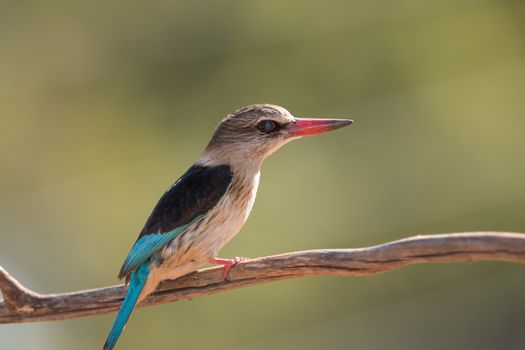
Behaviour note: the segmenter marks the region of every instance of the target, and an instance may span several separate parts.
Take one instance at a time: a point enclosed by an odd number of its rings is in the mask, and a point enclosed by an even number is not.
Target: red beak
[[[291,136],[294,137],[306,136],[319,134],[347,126],[352,124],[353,120],[345,119],[311,119],[295,118],[295,121],[286,128]]]

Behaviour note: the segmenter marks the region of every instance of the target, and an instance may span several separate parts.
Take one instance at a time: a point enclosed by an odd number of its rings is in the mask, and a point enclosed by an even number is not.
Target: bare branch
[[[182,277],[176,280],[163,282],[154,294],[147,298],[140,306],[145,306],[195,298],[228,290],[295,277],[319,275],[359,276],[375,274],[418,263],[474,261],[492,260],[525,263],[525,234],[513,233],[479,232],[418,236],[367,248],[355,249],[330,249],[295,252],[260,258],[240,263],[232,268],[227,281],[222,278],[222,268],[218,267],[205,269]],[[26,288],[0,267],[0,286],[4,299],[0,304],[0,323],[34,322],[60,320],[106,313],[117,310],[124,297],[127,286],[117,286],[69,293],[44,295],[36,293]]]

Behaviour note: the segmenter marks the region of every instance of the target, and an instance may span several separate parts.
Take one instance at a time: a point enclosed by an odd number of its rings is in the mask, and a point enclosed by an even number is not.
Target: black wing
[[[178,180],[168,189],[158,202],[148,219],[138,238],[127,257],[119,273],[119,278],[127,276],[156,252],[170,242],[173,238],[184,230],[185,226],[206,213],[218,204],[228,189],[233,179],[233,174],[230,165],[223,165],[210,167],[194,165]]]
[[[209,167],[197,165],[193,165],[182,177],[175,182],[161,198],[150,215],[138,238],[150,234],[170,232],[178,227],[189,223],[197,217],[206,213],[216,205],[224,195],[232,182],[233,174],[230,165],[224,165]]]

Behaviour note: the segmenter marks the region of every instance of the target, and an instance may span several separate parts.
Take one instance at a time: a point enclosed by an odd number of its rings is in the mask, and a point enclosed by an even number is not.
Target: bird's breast
[[[260,176],[258,171],[252,174],[247,173],[241,175],[235,174],[234,179],[229,189],[219,203],[205,215],[203,219],[188,229],[189,230],[172,242],[167,253],[180,261],[189,260],[203,260],[204,263],[209,258],[216,257],[220,249],[237,234],[248,218],[254,204]]]

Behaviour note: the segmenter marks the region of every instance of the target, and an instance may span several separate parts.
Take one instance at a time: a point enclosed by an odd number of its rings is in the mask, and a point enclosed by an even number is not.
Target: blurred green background
[[[525,191],[525,3],[521,1],[457,0],[429,1],[171,1],[3,1],[0,10],[0,263],[29,287],[42,292],[62,292],[117,284],[116,274],[149,213],[164,190],[197,159],[221,117],[244,104],[266,102],[283,105],[298,117],[350,117],[357,121],[351,128],[291,143],[266,161],[255,209],[245,228],[222,252],[223,258],[238,255],[254,257],[295,250],[368,246],[417,234],[481,230],[524,231]],[[192,300],[137,310],[120,341],[118,349],[385,349],[525,349],[525,268],[511,263],[487,263],[419,265],[373,277],[357,278],[319,277],[273,283]],[[0,349],[100,349],[114,318],[113,314],[59,322],[0,326]]]

